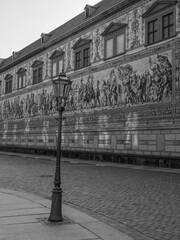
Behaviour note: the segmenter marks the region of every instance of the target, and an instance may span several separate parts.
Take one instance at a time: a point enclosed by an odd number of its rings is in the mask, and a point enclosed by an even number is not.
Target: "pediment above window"
[[[17,73],[18,75],[27,71],[27,69],[23,68],[19,68],[17,72],[16,71],[16,75]]]
[[[122,23],[116,23],[112,22],[105,30],[102,34],[102,36],[104,36],[112,33],[116,31],[124,29],[127,25],[128,24]]]
[[[87,39],[84,39],[80,38],[75,44],[72,48],[74,49],[84,46],[82,45],[90,44],[91,40]]]
[[[60,50],[55,50],[51,55],[49,58],[51,60],[56,58],[64,54],[64,51]]]
[[[13,77],[13,75],[12,75],[8,73],[7,75],[6,73],[5,80],[7,80]]]
[[[38,66],[43,64],[43,61],[39,60],[35,60],[32,65],[31,67],[34,68]]]
[[[142,16],[144,18],[148,17],[154,14],[158,14],[157,13],[166,9],[170,7],[171,7],[177,3],[177,1],[164,1],[158,0],[160,1],[156,1]]]

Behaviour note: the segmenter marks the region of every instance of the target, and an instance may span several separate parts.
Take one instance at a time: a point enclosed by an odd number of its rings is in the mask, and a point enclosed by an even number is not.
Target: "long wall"
[[[64,152],[76,152],[109,154],[117,156],[130,156],[138,158],[145,158],[165,160],[177,160],[175,165],[179,166],[180,154],[180,78],[179,74],[180,68],[180,40],[179,36],[151,47],[144,47],[144,22],[140,16],[156,1],[143,1],[114,15],[85,31],[80,35],[74,36],[61,44],[53,47],[4,73],[0,77],[2,83],[0,101],[0,143],[1,149],[9,147],[14,148],[55,150],[57,142],[57,114],[50,76],[51,66],[49,58],[55,49],[65,50],[65,67],[68,75],[73,81],[72,87],[64,114],[63,125],[62,144]],[[104,51],[104,44],[101,34],[113,20],[128,23],[126,35],[126,54],[107,61],[103,61]],[[74,60],[72,47],[80,37],[92,39],[91,48],[91,66],[78,71],[73,71]],[[44,61],[43,80],[42,84],[32,85],[31,65],[36,59]],[[26,88],[16,91],[17,81],[16,73],[21,66],[27,69],[27,77]],[[3,80],[7,72],[14,76],[13,92],[7,97],[4,93],[5,86]],[[180,22],[177,18],[177,32],[180,32]]]

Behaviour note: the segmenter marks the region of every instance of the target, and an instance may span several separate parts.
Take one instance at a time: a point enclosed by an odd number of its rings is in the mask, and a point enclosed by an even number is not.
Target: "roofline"
[[[126,0],[123,2],[119,3],[108,9],[96,16],[91,18],[86,22],[79,25],[75,28],[70,30],[62,35],[53,40],[49,43],[43,45],[36,49],[32,52],[17,60],[8,65],[1,69],[0,68],[0,73],[2,73],[12,67],[16,65],[37,54],[52,46],[65,39],[71,36],[75,33],[79,32],[86,28],[91,26],[104,19],[108,16],[116,13],[120,9],[122,10],[126,8],[131,5],[141,1],[142,0]],[[70,18],[69,22],[71,20]],[[54,30],[50,31],[53,32],[53,31]]]

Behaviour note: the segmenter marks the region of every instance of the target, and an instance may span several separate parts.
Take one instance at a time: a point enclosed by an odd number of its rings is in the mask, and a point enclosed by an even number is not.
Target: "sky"
[[[99,0],[48,0],[0,0],[0,58],[7,58],[12,55],[12,51],[19,51],[28,45],[40,38],[41,33],[47,33],[53,30],[77,15],[84,11],[85,4],[93,5],[101,1]]]

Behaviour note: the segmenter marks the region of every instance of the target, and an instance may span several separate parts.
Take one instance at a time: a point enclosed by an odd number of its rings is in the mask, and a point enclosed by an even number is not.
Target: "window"
[[[25,87],[26,85],[26,69],[22,68],[20,68],[17,72],[16,74],[18,75],[17,84],[17,89],[20,89]]]
[[[18,76],[18,83],[17,88],[20,89],[25,87],[25,75],[20,75],[22,76]]]
[[[76,70],[86,67],[90,65],[90,44],[91,40],[83,39],[79,39],[75,45],[73,47],[75,55],[75,68]]]
[[[150,22],[148,22],[148,44],[150,44],[154,43],[158,41],[158,20],[156,19]]]
[[[33,84],[34,84],[38,83],[42,81],[42,67],[43,66],[39,67],[33,70]]]
[[[105,45],[106,49],[105,50],[106,54],[106,58],[109,58],[113,56],[113,38],[112,38],[110,39],[109,39],[105,41]]]
[[[64,53],[63,51],[55,50],[51,56],[50,55],[51,65],[51,76],[53,77],[57,76],[63,71],[64,67]]]
[[[5,92],[6,94],[12,92],[12,79],[8,79],[7,81],[6,79],[6,87]]]
[[[81,51],[77,52],[75,54],[75,67],[76,69],[80,69],[81,67]]]
[[[89,65],[90,63],[90,50],[91,49],[87,48],[83,50],[83,58],[84,56],[83,63],[84,68],[85,67]]]
[[[11,93],[12,91],[12,84],[13,76],[11,74],[7,74],[5,78],[6,82],[5,83],[5,94]]]
[[[119,34],[121,35],[117,35],[117,41],[116,39],[117,45],[117,54],[119,54],[124,53],[125,49],[125,39],[123,38],[125,38],[124,34]]]
[[[175,36],[176,33],[175,28],[175,15],[176,15],[175,11],[175,7],[176,1],[172,1],[168,3],[168,2],[163,1],[161,2],[157,2],[152,5],[148,11],[143,14],[143,18],[145,18],[146,36],[145,42],[147,46],[170,38]]]
[[[163,16],[163,39],[166,39],[171,37],[174,36],[174,19],[173,12],[172,12],[168,14]]]
[[[126,24],[118,23],[111,23],[102,34],[103,37],[104,35],[104,43],[105,47],[104,51],[105,59],[112,58],[124,53],[125,51],[125,30]]]
[[[43,65],[43,62],[39,60],[36,60],[32,65],[31,67],[33,68],[33,84],[36,84],[42,82]]]

